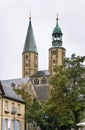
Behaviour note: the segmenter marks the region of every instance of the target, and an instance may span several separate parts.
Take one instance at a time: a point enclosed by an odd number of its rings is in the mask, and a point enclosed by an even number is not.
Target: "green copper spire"
[[[62,33],[61,29],[58,24],[58,19],[59,21],[58,16],[57,14],[56,22],[56,26],[53,31],[53,33]]]
[[[31,15],[29,18],[29,24],[26,37],[25,43],[23,51],[23,53],[28,52],[33,52],[38,53],[37,49],[34,35],[32,27],[31,19]]]
[[[62,34],[63,36],[61,29],[58,24],[58,14],[56,20],[56,25],[54,29],[53,28],[52,39],[52,46],[61,47],[62,45]]]

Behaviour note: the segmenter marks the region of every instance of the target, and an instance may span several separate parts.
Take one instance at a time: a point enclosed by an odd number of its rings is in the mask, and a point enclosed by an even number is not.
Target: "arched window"
[[[26,63],[26,67],[28,67],[28,63]]]
[[[26,55],[26,62],[28,59],[28,55]]]
[[[47,82],[46,78],[42,78],[42,84],[46,84]]]
[[[37,78],[34,80],[34,84],[37,84],[35,85],[39,84],[39,80]]]
[[[53,64],[57,63],[56,62],[55,58],[54,60],[53,58]]]

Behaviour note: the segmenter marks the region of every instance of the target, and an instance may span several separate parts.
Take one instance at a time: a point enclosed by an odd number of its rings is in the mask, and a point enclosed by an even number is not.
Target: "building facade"
[[[12,87],[8,86],[5,86],[0,83],[0,130],[24,130],[25,128],[25,101],[18,96],[13,90]]]

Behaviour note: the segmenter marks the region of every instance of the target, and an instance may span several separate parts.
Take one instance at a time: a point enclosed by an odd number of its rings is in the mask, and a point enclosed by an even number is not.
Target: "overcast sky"
[[[59,20],[59,25],[63,33],[63,45],[66,49],[66,56],[70,57],[71,54],[76,53],[76,55],[79,55],[84,56],[85,54],[85,0],[0,0],[0,80],[5,79],[21,78],[22,76],[22,53],[26,36],[28,26],[29,22],[29,13],[31,10],[32,24],[34,33],[37,47],[39,55],[39,70],[43,70],[48,69],[48,50],[52,45],[52,36],[51,36],[54,26],[55,28],[56,22],[56,17],[58,12]]]

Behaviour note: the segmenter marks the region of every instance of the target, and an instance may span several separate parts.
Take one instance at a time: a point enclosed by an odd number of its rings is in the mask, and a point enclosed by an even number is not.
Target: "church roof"
[[[47,85],[42,84],[44,85],[34,85],[34,86],[38,99],[43,100],[47,100],[49,97],[50,91],[50,87],[47,83]]]
[[[0,88],[2,91],[2,93],[0,93],[4,98],[8,98],[14,100],[24,103],[26,102],[19,96],[18,96],[12,88],[11,86],[4,85],[3,86],[1,82],[0,84]]]
[[[29,24],[26,37],[25,43],[23,51],[23,53],[28,52],[33,52],[38,53],[37,49],[34,35],[32,27],[31,18],[29,20]]]
[[[42,77],[47,76],[45,77],[50,76],[50,74],[49,70],[40,70],[42,71],[38,71],[30,77],[34,78],[37,77]]]
[[[6,86],[4,85],[9,86],[16,88],[18,88],[23,85],[30,81],[30,78],[28,77],[26,78],[19,78],[15,79],[3,80],[1,81],[2,85]]]
[[[53,31],[53,33],[61,33],[62,35],[61,27],[60,29],[59,25],[56,25],[56,26]]]

